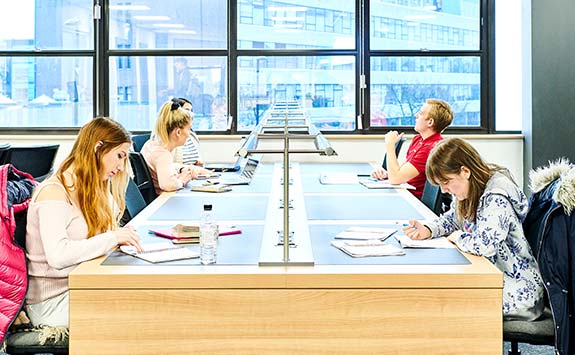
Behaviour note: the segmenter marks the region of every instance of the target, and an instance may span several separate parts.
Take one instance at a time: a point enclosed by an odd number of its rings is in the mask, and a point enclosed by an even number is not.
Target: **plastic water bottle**
[[[203,265],[212,264],[216,262],[218,239],[219,234],[218,230],[218,226],[212,214],[212,204],[205,204],[203,208],[203,212],[200,225],[200,260]]]

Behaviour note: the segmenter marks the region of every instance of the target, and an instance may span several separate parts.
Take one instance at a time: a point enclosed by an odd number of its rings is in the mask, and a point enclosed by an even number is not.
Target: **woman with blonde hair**
[[[454,198],[451,209],[432,222],[423,224],[414,220],[403,230],[406,235],[413,239],[422,239],[446,236],[462,251],[486,258],[503,272],[503,316],[507,319],[533,320],[539,317],[543,309],[543,284],[539,269],[523,231],[522,223],[528,213],[528,202],[526,197],[513,180],[508,170],[496,165],[486,163],[472,146],[461,138],[453,138],[439,142],[431,152],[427,162],[426,175],[431,182],[441,187],[442,192],[452,194]]]
[[[34,325],[47,325],[55,327],[67,327],[69,302],[68,275],[78,264],[105,254],[119,245],[131,245],[141,250],[139,235],[130,227],[119,228],[118,223],[125,207],[124,198],[128,180],[126,171],[128,154],[131,144],[130,135],[120,124],[108,118],[96,118],[82,127],[70,153],[55,174],[37,186],[28,209],[26,239],[29,280],[29,287],[26,298],[28,316]]]
[[[182,107],[179,101],[168,101],[161,107],[151,139],[147,141],[141,149],[141,153],[145,160],[150,170],[155,189],[158,194],[164,191],[174,191],[183,188],[190,180],[195,178],[200,174],[207,174],[211,171],[200,167],[174,163],[174,148],[184,145],[190,133],[192,121],[192,113]]]

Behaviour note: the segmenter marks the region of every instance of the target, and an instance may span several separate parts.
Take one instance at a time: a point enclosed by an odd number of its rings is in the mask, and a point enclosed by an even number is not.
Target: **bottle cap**
[[[204,204],[203,208],[205,212],[206,211],[211,211],[212,209],[212,205],[210,204]]]

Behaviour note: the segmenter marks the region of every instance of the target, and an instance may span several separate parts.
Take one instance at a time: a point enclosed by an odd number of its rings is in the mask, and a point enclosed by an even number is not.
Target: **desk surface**
[[[131,354],[180,353],[194,352],[215,353],[279,353],[356,354],[389,352],[406,354],[443,353],[490,354],[500,352],[502,328],[501,318],[502,274],[484,258],[465,255],[470,264],[434,265],[430,264],[418,265],[330,265],[317,263],[313,266],[201,265],[102,265],[103,257],[81,264],[70,275],[70,354],[114,354],[120,346]],[[161,196],[132,221],[137,226],[154,224],[171,225],[174,220],[149,220],[171,198],[197,198],[208,194],[183,191]],[[311,238],[319,230],[345,224],[364,225],[398,223],[394,216],[384,220],[332,220],[328,218],[308,221]],[[407,191],[370,191],[362,193],[368,198],[386,198],[402,196],[405,203],[423,218],[429,218],[433,215]],[[360,199],[360,193],[342,193],[339,187],[325,185],[322,191],[301,189],[296,205],[313,197],[324,197],[327,202],[336,196],[349,198],[346,203]],[[267,229],[270,208],[277,208],[277,166],[270,178],[272,182],[265,219],[219,221]],[[305,167],[294,178],[304,182],[306,176],[314,174],[315,167]],[[245,193],[235,191],[226,196],[241,196]],[[455,340],[458,349],[448,350]]]

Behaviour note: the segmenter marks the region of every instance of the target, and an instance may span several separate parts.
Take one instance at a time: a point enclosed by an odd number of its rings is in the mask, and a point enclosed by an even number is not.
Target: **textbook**
[[[377,240],[350,240],[346,241],[342,240],[332,240],[331,245],[341,250],[352,257],[362,257],[385,256],[398,256],[405,255],[405,253],[402,249],[390,244]]]
[[[397,229],[390,228],[368,227],[349,227],[335,236],[335,239],[362,240],[380,240],[382,241],[386,239],[397,232]]]
[[[180,244],[199,243],[199,238],[200,234],[199,230],[199,226],[183,226],[179,224],[172,228],[157,228],[149,229],[149,231],[157,236],[169,239],[171,239],[174,244]],[[237,228],[228,226],[219,226],[219,235],[221,236],[237,234],[242,234],[241,230]],[[188,230],[184,233],[180,233],[181,230]]]
[[[225,192],[232,191],[232,188],[227,185],[223,184],[215,184],[211,185],[202,185],[192,186],[190,191],[203,192],[220,193]]]
[[[371,178],[364,178],[359,180],[359,183],[366,187],[370,189],[395,188],[415,189],[415,187],[414,186],[407,183],[397,184],[395,185],[388,182],[390,181],[386,179],[384,180],[379,180]]]
[[[120,246],[120,250],[125,253],[152,263],[157,263],[178,260],[196,258],[200,257],[198,253],[184,247],[178,247],[169,242],[165,241],[165,242],[142,244],[143,252],[138,252],[135,247],[124,245]]]

